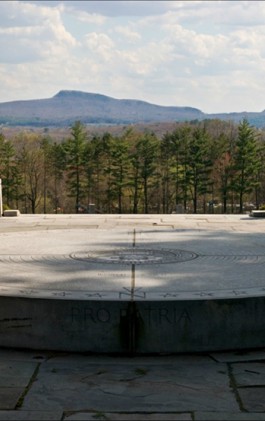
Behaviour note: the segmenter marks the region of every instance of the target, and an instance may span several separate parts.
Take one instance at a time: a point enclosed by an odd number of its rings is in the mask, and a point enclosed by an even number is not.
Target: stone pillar
[[[3,209],[2,194],[2,181],[0,177],[0,218],[3,214]]]

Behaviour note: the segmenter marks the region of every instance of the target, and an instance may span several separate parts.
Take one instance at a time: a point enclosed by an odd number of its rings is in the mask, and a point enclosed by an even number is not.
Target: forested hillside
[[[74,123],[63,138],[59,139],[53,136],[46,130],[39,132],[27,130],[19,131],[8,138],[1,132],[0,137],[0,178],[2,179],[4,208],[17,208],[23,213],[64,213],[87,212],[91,209],[100,213],[170,213],[177,212],[200,213],[236,213],[248,211],[254,203],[256,209],[265,204],[265,132],[251,126],[245,118],[238,124],[216,120],[193,123],[175,123],[174,127],[160,136],[151,130],[140,131],[132,127],[124,127],[118,136],[107,131],[96,135],[78,120]]]
[[[60,91],[54,97],[46,99],[17,101],[0,103],[0,124],[13,126],[54,127],[63,127],[71,125],[77,120],[85,124],[130,124],[138,122],[177,121],[193,120],[202,118],[204,114],[200,110],[190,107],[167,107],[148,103],[144,101],[123,99],[115,99],[104,95],[74,91]]]
[[[59,92],[51,98],[34,100],[13,101],[0,103],[0,125],[5,126],[60,127],[70,127],[75,121],[79,121],[85,124],[101,125],[106,124],[124,125],[142,123],[201,121],[211,119],[220,119],[226,121],[240,122],[243,118],[247,118],[250,123],[256,127],[261,128],[265,128],[265,111],[259,112],[235,112],[219,114],[207,114],[196,108],[188,106],[162,106],[138,100],[122,99],[117,99],[99,94],[64,90]]]

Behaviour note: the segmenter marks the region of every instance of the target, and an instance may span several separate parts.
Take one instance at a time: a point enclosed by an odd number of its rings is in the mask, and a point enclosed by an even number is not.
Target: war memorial
[[[265,282],[264,278],[265,258],[265,220],[244,215],[187,215],[183,214],[161,215],[22,215],[11,211],[0,218],[1,247],[0,254],[0,317],[1,347],[132,355],[143,354],[169,354],[265,347]]]
[[[71,215],[24,215],[15,210],[4,211],[0,219],[0,371],[0,420],[54,420],[58,421],[103,420],[129,421],[138,420],[204,421],[209,420],[257,421],[264,419],[265,351],[265,287],[264,276],[265,254],[265,220],[259,212],[253,217],[246,215],[193,215],[183,214],[161,215],[99,215],[95,214]]]

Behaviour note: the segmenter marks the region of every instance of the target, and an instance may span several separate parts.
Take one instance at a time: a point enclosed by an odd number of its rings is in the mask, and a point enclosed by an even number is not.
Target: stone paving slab
[[[97,356],[69,353],[47,353],[6,349],[0,349],[0,379],[5,378],[6,385],[0,388],[0,420],[59,420],[105,420],[130,421],[147,419],[161,421],[169,420],[218,421],[256,421],[265,419],[264,397],[265,393],[265,374],[262,361],[255,361],[255,353],[259,354],[260,350],[253,351],[253,360],[251,361],[251,352],[246,352],[245,363],[241,354],[238,362],[229,362],[232,353],[227,352],[227,358],[221,362],[213,359],[211,354],[184,354],[175,356],[145,357],[119,357]],[[20,388],[10,387],[17,373],[18,383],[25,386]],[[38,366],[32,375],[36,363]],[[5,373],[2,369],[6,366]]]
[[[231,362],[250,361],[265,360],[265,350],[261,349],[262,350],[243,350],[231,352],[227,352],[221,353],[223,352],[210,353],[210,356],[215,360],[219,362]]]
[[[0,361],[0,374],[1,372],[0,381],[0,387],[17,388],[22,387],[26,387],[37,366],[37,363],[29,362],[13,361],[8,364],[4,361]]]
[[[253,412],[262,412],[264,417],[265,415],[265,402],[264,398],[265,394],[265,387],[247,387],[243,388],[239,388],[238,391],[239,396],[243,403],[243,407],[245,411],[252,413]]]
[[[25,388],[21,387],[0,387],[0,410],[10,410],[14,409],[20,397],[23,393]]]
[[[0,361],[0,409],[13,409],[23,394],[31,379],[37,367],[37,364],[33,362],[17,361],[6,361],[6,357]]]
[[[61,421],[63,418],[63,414],[62,412],[50,411],[22,411],[18,410],[14,411],[13,410],[7,411],[1,411],[0,409],[0,420],[3,421]]]
[[[241,413],[225,412],[220,413],[214,412],[195,412],[194,416],[193,421],[225,421],[223,420],[232,421],[264,421],[264,414],[260,413],[254,413],[256,412],[247,413],[245,412]]]
[[[86,364],[75,366],[66,362],[60,363],[50,360],[41,365],[38,375],[38,381],[33,383],[29,395],[25,397],[22,410],[44,410],[84,411],[90,409],[103,412],[144,412],[148,407],[148,412],[161,412],[165,413],[184,412],[199,410],[220,411],[237,410],[238,406],[233,392],[229,387],[229,378],[227,368],[224,364],[221,370],[218,365],[209,360],[199,365],[193,362],[191,358],[189,362],[176,359],[174,364],[161,364],[158,359],[156,365],[145,363],[143,359],[138,363],[137,359],[129,366],[121,360],[114,365],[101,363],[97,366],[89,364],[89,356]]]
[[[232,364],[232,372],[238,387],[255,386],[263,386],[265,389],[265,364],[264,360],[259,362],[253,362],[248,364],[246,363],[242,363]]]
[[[116,421],[138,421],[142,420],[159,421],[192,421],[192,417],[191,414],[183,413],[169,413],[165,414],[157,413],[145,413],[147,412],[133,414],[109,412],[105,413],[97,412],[79,412],[81,413],[76,413],[69,416],[66,414],[64,418],[65,421],[82,421],[84,420],[89,421],[102,420],[109,421],[107,420]]]

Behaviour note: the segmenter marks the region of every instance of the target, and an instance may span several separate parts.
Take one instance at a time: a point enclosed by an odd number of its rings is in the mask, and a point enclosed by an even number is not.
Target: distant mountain
[[[250,123],[258,127],[265,127],[265,111],[258,113],[248,113],[206,114],[198,109],[190,107],[168,106],[161,106],[138,100],[120,99],[115,99],[104,95],[74,91],[62,90],[52,97],[47,99],[16,101],[0,103],[0,124],[12,126],[57,127],[62,127],[71,125],[78,120],[85,124],[93,124],[97,125],[110,124],[129,124],[144,123],[200,120],[218,118],[224,120],[240,121],[245,116]]]

